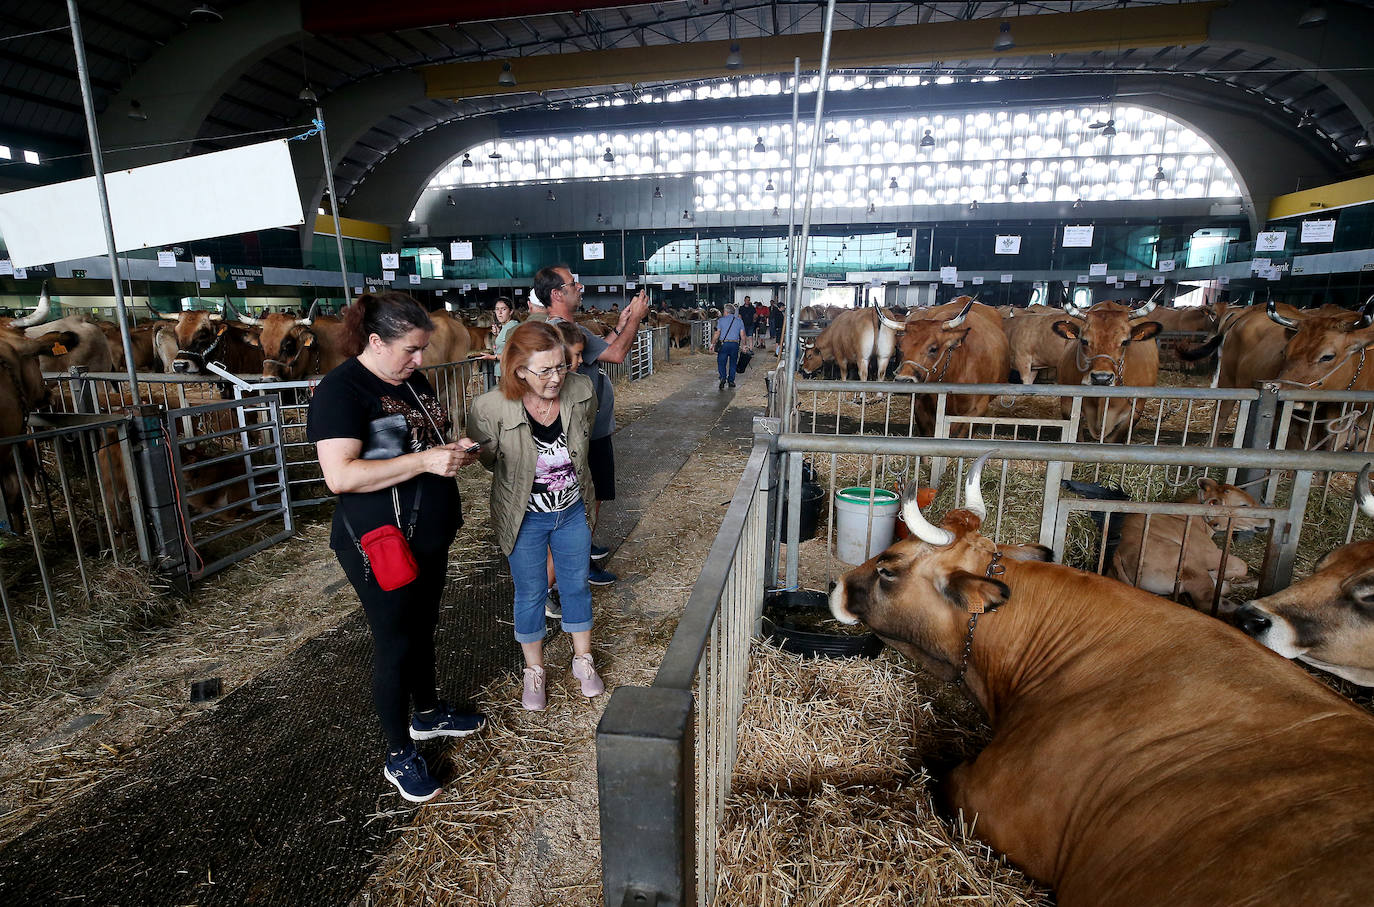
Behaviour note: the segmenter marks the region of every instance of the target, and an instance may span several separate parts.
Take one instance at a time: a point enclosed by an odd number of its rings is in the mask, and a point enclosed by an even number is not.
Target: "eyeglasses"
[[[564,375],[571,369],[571,366],[565,364],[539,369],[534,369],[526,368],[527,373],[544,381],[553,374]]]
[[[558,288],[585,286],[579,281],[572,281],[574,282],[560,284]]]

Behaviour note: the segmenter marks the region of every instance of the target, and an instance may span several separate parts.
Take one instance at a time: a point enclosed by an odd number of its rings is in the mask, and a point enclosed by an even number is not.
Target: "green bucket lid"
[[[875,489],[868,487],[849,487],[841,490],[836,493],[837,500],[842,500],[847,503],[863,505],[883,505],[897,503],[900,497],[894,492],[881,488]]]

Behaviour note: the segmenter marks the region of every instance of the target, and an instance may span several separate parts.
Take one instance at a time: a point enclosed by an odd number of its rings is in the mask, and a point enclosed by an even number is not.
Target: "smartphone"
[[[475,452],[479,450],[484,446],[484,442],[479,442],[475,441],[462,449],[466,452]]]

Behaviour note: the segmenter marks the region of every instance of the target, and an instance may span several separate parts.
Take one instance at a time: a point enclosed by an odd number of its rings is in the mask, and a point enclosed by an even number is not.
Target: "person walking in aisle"
[[[727,385],[731,388],[735,388],[736,370],[741,344],[745,335],[743,320],[735,313],[735,306],[726,304],[723,315],[718,320],[713,334],[712,343],[717,351],[717,364],[719,380],[718,389],[724,389]]]

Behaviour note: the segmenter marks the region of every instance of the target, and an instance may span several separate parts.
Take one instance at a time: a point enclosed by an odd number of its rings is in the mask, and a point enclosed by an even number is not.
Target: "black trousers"
[[[373,699],[390,751],[397,751],[410,744],[409,730],[411,704],[418,712],[430,709],[437,705],[434,637],[441,597],[446,581],[447,550],[432,552],[415,552],[419,575],[412,583],[390,592],[382,590],[370,574],[365,576],[362,556],[356,549],[348,548],[334,552],[365,609],[374,641]]]

